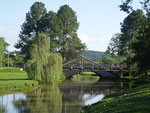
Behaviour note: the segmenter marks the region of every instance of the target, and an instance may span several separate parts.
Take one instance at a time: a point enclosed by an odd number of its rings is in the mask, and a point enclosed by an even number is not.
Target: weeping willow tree
[[[36,80],[40,83],[53,83],[51,84],[57,83],[62,75],[62,57],[58,54],[54,53],[50,53],[50,38],[46,35],[43,33],[39,33],[39,34],[34,36],[32,42],[31,46],[30,47],[30,52],[31,60],[28,60],[27,65],[27,72],[29,76],[30,79]]]

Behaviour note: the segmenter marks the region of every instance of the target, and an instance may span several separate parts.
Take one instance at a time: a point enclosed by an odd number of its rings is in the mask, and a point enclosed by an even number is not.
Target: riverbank
[[[84,107],[82,113],[115,113],[113,112],[118,113],[116,112],[123,113],[131,113],[135,112],[142,113],[148,113],[150,110],[150,84],[146,84],[135,88],[128,91],[121,91],[121,92],[109,95],[108,95],[103,99],[97,103],[90,106],[88,106]],[[140,79],[136,79],[132,81],[135,84],[139,83],[144,84]]]
[[[20,68],[13,68],[9,67],[11,68],[1,68],[0,71],[0,95],[11,93],[20,92],[24,92],[36,89],[37,88],[40,86],[38,82],[34,80],[29,80],[28,77],[27,73]],[[63,82],[66,78],[64,75],[61,75],[59,80],[58,81],[57,85],[58,84],[59,84]]]
[[[0,95],[11,93],[18,92],[24,92],[29,91],[35,89],[39,86],[37,81],[33,80],[28,80],[28,77],[26,72],[24,71],[21,70],[23,69],[15,68],[4,68],[0,69]]]

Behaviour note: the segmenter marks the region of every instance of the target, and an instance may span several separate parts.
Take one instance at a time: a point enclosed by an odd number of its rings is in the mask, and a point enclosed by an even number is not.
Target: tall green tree
[[[144,26],[139,30],[138,34],[139,34],[133,42],[132,45],[133,53],[134,51],[135,55],[133,59],[134,62],[136,62],[139,70],[139,72],[144,73],[145,73],[145,77],[147,77],[148,73],[149,71],[150,73],[150,59],[149,61],[150,55],[150,20],[148,17],[147,20],[145,23],[146,24],[141,25]]]
[[[29,51],[28,51],[30,47],[33,35],[37,35],[39,31],[40,33],[41,31],[41,26],[39,26],[40,20],[47,12],[47,11],[44,4],[41,2],[35,2],[31,7],[29,12],[26,15],[26,19],[24,23],[23,23],[21,27],[21,31],[19,35],[20,39],[19,40],[16,44],[15,46],[16,48],[20,48],[21,49],[21,53],[25,55],[27,60],[28,59],[30,58],[29,53]]]
[[[141,30],[142,24],[144,24],[146,19],[142,10],[136,9],[138,10],[135,10],[131,13],[124,19],[123,23],[121,23],[121,31],[122,35],[120,39],[121,45],[120,45],[122,49],[121,53],[125,55],[126,54],[130,51],[131,51],[131,44],[135,37],[136,38],[138,36],[138,32],[140,28]]]
[[[61,32],[62,34],[60,38],[60,45],[59,50],[62,55],[64,59],[64,60],[68,60],[71,59],[72,56],[70,55],[70,57],[66,55],[70,54],[67,52],[70,51],[72,51],[72,54],[76,54],[77,52],[81,54],[77,54],[80,55],[84,52],[82,51],[85,50],[86,46],[82,43],[81,42],[77,35],[77,30],[79,26],[79,22],[78,24],[76,13],[67,5],[62,5],[64,6],[61,6],[57,13],[58,18],[61,20]],[[70,45],[73,44],[73,46],[72,50],[71,50]],[[77,48],[81,47],[80,48],[80,49]]]
[[[85,44],[81,43],[81,41],[77,36],[77,34],[74,34],[73,38],[69,40],[68,41],[68,48],[66,50],[66,57],[65,58],[70,61],[71,60],[76,58],[83,54],[85,52],[85,48],[86,48]]]
[[[49,36],[51,41],[50,42],[50,51],[52,52],[56,52],[59,47],[60,40],[61,34],[61,22],[59,18],[57,16],[55,12],[51,11],[49,11],[46,15],[42,17],[39,23],[39,26],[41,26],[41,31],[45,33]]]
[[[121,47],[120,46],[120,42],[121,34],[119,33],[117,33],[114,35],[113,36],[111,39],[106,51],[106,53],[111,55],[113,57],[119,57],[120,55]]]
[[[132,13],[131,13],[126,17],[121,25],[121,30],[122,34],[120,40],[121,43],[120,46],[122,48],[121,51],[122,55],[126,56],[127,59],[126,62],[129,68],[129,75],[131,75],[132,67],[132,60],[134,56],[134,54],[132,48],[131,48],[133,40],[138,36],[138,33],[140,29],[141,29],[143,24],[144,24],[146,19],[144,14],[142,10],[136,9],[138,10],[133,10]]]
[[[132,45],[131,43],[132,47],[132,52],[135,54],[133,58],[133,61],[137,63],[138,70],[143,73],[145,73],[145,76],[147,76],[147,75],[150,70],[149,71],[150,67],[150,59],[149,61],[150,54],[149,56],[150,52],[150,43],[149,45],[150,41],[150,14],[149,16],[150,12],[150,1],[148,0],[142,0],[141,2],[140,0],[142,7],[143,11],[144,9],[145,15],[143,13],[141,17],[143,18],[144,17],[141,22],[139,22],[138,22],[140,27],[137,30],[136,34],[137,34],[135,38],[133,40]],[[133,9],[132,5],[132,1],[135,1],[133,0],[126,0],[126,2],[125,0],[121,6],[120,6],[123,11],[127,12],[127,13],[131,11],[131,9]],[[131,26],[134,27],[134,25]],[[140,21],[140,19],[138,20]]]

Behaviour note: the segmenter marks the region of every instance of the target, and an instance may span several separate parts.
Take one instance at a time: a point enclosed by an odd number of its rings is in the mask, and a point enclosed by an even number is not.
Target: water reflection
[[[79,113],[80,109],[82,106],[92,104],[100,100],[106,95],[112,93],[114,93],[120,90],[127,85],[123,84],[125,83],[120,83],[108,81],[102,81],[98,83],[92,84],[78,84],[69,80],[65,81],[65,82],[58,86],[55,85],[51,86],[44,86],[34,91],[22,94],[15,94],[7,95],[3,96],[3,101],[1,105],[5,106],[6,110],[6,113]],[[0,100],[2,97],[1,95]],[[1,106],[0,108],[1,110]]]
[[[1,103],[3,103],[1,101],[3,100],[0,100],[1,104],[0,102],[0,113],[5,113],[5,110],[4,105],[3,107]]]
[[[26,94],[26,99],[24,100],[20,99],[18,100],[13,102],[15,107],[18,111],[18,113],[61,113],[62,109],[62,96],[58,87],[53,85],[54,86],[47,86],[37,89],[39,90],[33,91],[31,92]]]

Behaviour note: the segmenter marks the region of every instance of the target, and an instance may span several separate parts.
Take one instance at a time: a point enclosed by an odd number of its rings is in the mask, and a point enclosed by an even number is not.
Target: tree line
[[[29,49],[31,45],[32,40],[34,36],[41,32],[47,35],[50,39],[50,52],[54,53],[59,52],[62,56],[64,61],[67,61],[75,58],[79,56],[84,52],[86,47],[84,43],[81,43],[81,40],[78,38],[77,31],[79,27],[79,22],[77,21],[77,17],[75,12],[74,12],[72,8],[69,7],[69,5],[65,5],[61,6],[57,12],[49,11],[45,8],[45,4],[41,2],[35,2],[31,7],[29,12],[26,15],[26,19],[24,23],[22,24],[21,29],[19,36],[20,38],[16,44],[15,45],[16,48],[20,49],[22,54],[25,55],[25,59],[26,61],[31,58],[30,54],[29,53]]]
[[[137,72],[142,73],[144,73],[146,77],[147,76],[149,71],[150,71],[150,7],[149,0],[143,0],[141,3],[142,8],[141,9],[137,9],[135,10],[132,6],[132,1],[134,0],[126,0],[122,2],[122,5],[120,5],[121,10],[127,13],[128,14],[127,16],[121,24],[121,33],[118,33],[113,36],[110,42],[106,52],[110,54],[111,54],[112,57],[123,58],[124,58],[124,62],[128,65],[129,69],[129,75],[131,75],[132,70],[137,70]]]

